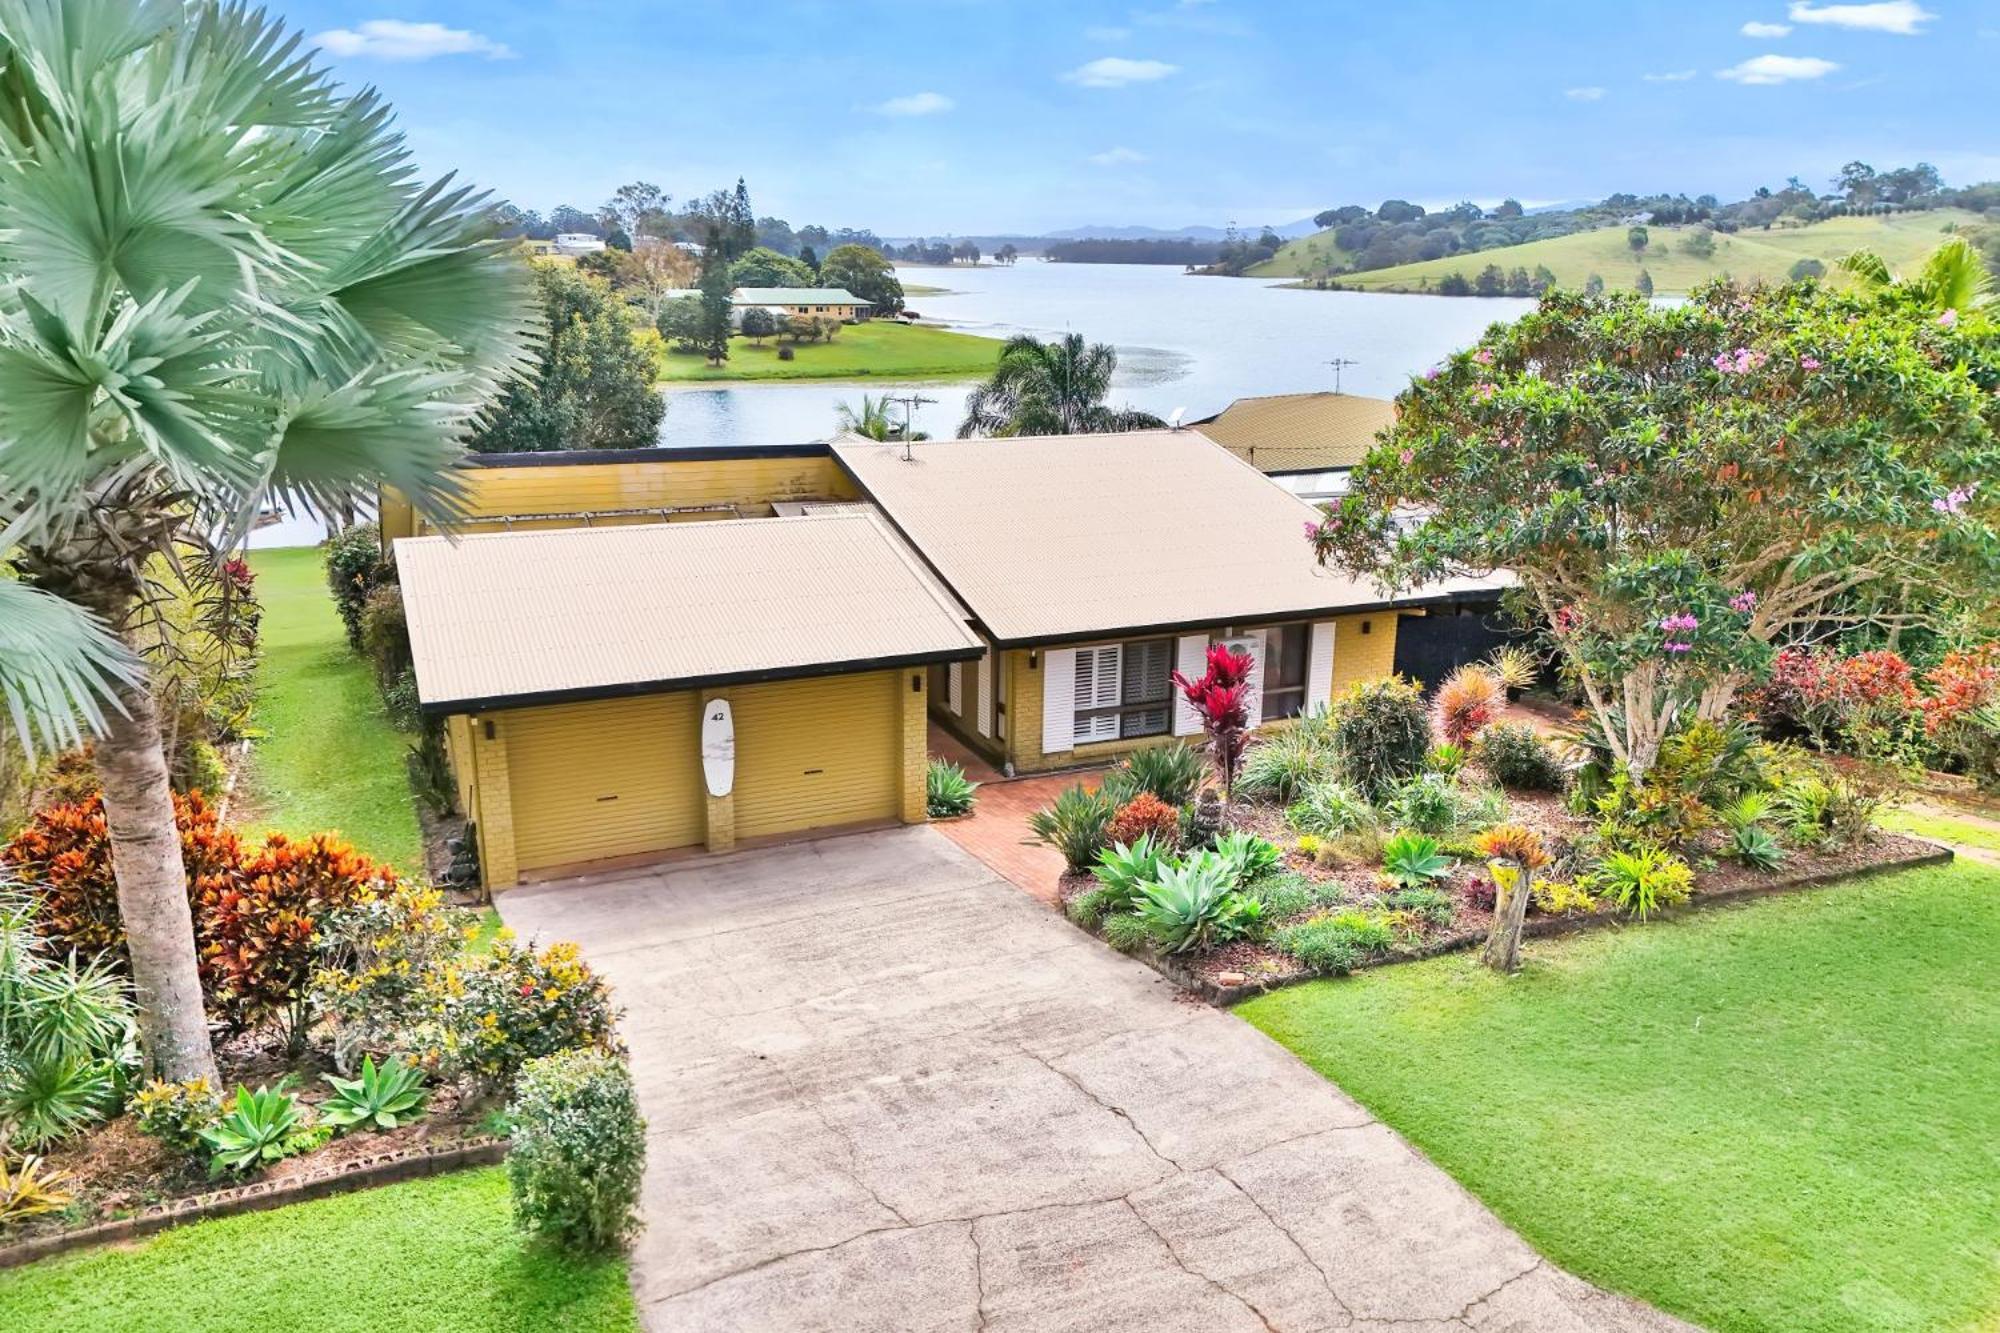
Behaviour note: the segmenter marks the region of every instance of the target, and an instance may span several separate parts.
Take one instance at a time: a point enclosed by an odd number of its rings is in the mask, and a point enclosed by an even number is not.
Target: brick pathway
[[[937,822],[933,827],[1019,888],[1051,906],[1059,906],[1059,881],[1065,861],[1056,849],[1029,841],[1028,815],[1050,804],[1060,791],[1080,781],[1095,784],[1103,769],[1084,772],[1000,780],[980,786],[973,815],[962,819]]]

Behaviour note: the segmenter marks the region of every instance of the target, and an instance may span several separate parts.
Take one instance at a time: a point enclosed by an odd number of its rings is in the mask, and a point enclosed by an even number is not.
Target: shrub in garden
[[[1685,861],[1662,848],[1641,846],[1628,851],[1609,851],[1589,877],[1586,886],[1589,891],[1643,920],[1660,909],[1686,902],[1692,889],[1693,873]]]
[[[246,1023],[276,1017],[294,1050],[302,1049],[307,1027],[309,985],[317,964],[315,934],[321,921],[337,910],[394,889],[395,873],[324,833],[300,840],[273,833],[263,846],[246,857],[235,876],[211,878],[196,890],[196,910],[204,925],[202,957],[230,1011]]]
[[[413,666],[409,631],[399,583],[386,582],[377,585],[368,593],[361,611],[361,650],[373,665],[378,685],[388,686]]]
[[[1139,900],[1141,886],[1156,880],[1168,858],[1165,845],[1148,834],[1143,834],[1131,844],[1120,843],[1100,851],[1097,863],[1091,871],[1098,883],[1097,916],[1134,910]]]
[[[73,1136],[115,1114],[118,1106],[118,1074],[111,1062],[66,1056],[18,1057],[0,1067],[0,1140],[18,1149],[38,1149]]]
[[[1290,803],[1309,785],[1331,778],[1334,766],[1332,756],[1318,730],[1302,723],[1265,736],[1253,744],[1246,752],[1236,786],[1239,795]]]
[[[1273,941],[1279,950],[1316,971],[1329,974],[1345,974],[1360,963],[1388,949],[1394,942],[1394,928],[1379,916],[1360,911],[1347,911],[1322,916],[1281,928]]]
[[[581,1048],[613,1048],[616,1013],[604,982],[582,961],[576,945],[562,941],[538,951],[517,943],[504,930],[484,955],[462,958],[440,981],[434,998],[440,1014],[437,1062],[447,1073],[468,1075],[487,1087],[506,1087],[528,1061],[562,1051]]]
[[[1037,841],[1054,847],[1063,854],[1069,870],[1080,871],[1088,868],[1102,849],[1110,844],[1109,828],[1118,808],[1113,795],[1077,784],[1063,790],[1051,806],[1029,815],[1029,826]]]
[[[1457,745],[1470,744],[1495,720],[1506,702],[1504,687],[1491,670],[1482,665],[1466,664],[1457,668],[1440,685],[1433,703],[1436,730],[1447,742]]]
[[[1332,706],[1328,721],[1330,743],[1342,776],[1371,798],[1379,798],[1421,770],[1432,743],[1429,715],[1418,686],[1400,676],[1354,683]]]
[[[414,1030],[434,1016],[434,996],[440,980],[464,947],[464,930],[439,891],[399,882],[387,883],[323,915],[314,937],[315,966],[306,991],[311,1017],[330,1034],[335,1068],[345,1075],[364,1049],[411,1051]]]
[[[1105,917],[1101,929],[1101,935],[1105,942],[1121,952],[1130,953],[1150,943],[1151,935],[1148,923],[1136,914],[1124,913]]]
[[[927,814],[933,818],[955,817],[971,813],[978,784],[971,782],[960,765],[932,758],[927,765],[926,780]]]
[[[27,1218],[61,1210],[69,1205],[73,1197],[67,1188],[74,1178],[69,1172],[48,1167],[41,1157],[29,1155],[10,1165],[7,1157],[0,1153],[0,1231]]]
[[[1251,934],[1262,922],[1262,909],[1259,903],[1236,892],[1232,867],[1213,852],[1200,853],[1161,868],[1157,881],[1142,886],[1137,912],[1152,937],[1169,953],[1206,950]]]
[[[1449,924],[1456,912],[1456,903],[1449,893],[1435,887],[1419,887],[1399,890],[1388,895],[1385,901],[1389,907],[1436,925]]]
[[[1181,807],[1193,800],[1201,787],[1205,765],[1199,750],[1182,742],[1175,742],[1138,751],[1126,759],[1116,772],[1122,774],[1132,793],[1147,792],[1168,806]]]
[[[1234,876],[1234,884],[1239,887],[1268,873],[1279,864],[1282,853],[1276,845],[1256,835],[1240,831],[1230,831],[1217,838],[1213,849]]]
[[[352,525],[330,537],[324,546],[327,581],[351,647],[357,651],[363,649],[363,613],[370,593],[381,583],[394,577],[392,568],[383,561],[379,526],[373,523]]]
[[[1476,910],[1491,911],[1496,907],[1498,895],[1498,887],[1491,878],[1485,875],[1476,875],[1461,888],[1461,895],[1468,906]]]
[[[1846,847],[1860,841],[1873,826],[1874,816],[1883,799],[1880,793],[1867,790],[1858,781],[1827,771],[1805,773],[1789,777],[1774,795],[1774,809],[1793,842],[1804,847]]]
[[[422,1070],[393,1057],[379,1068],[371,1057],[365,1057],[360,1074],[351,1080],[328,1074],[322,1077],[335,1091],[320,1107],[322,1122],[336,1131],[361,1128],[389,1131],[422,1115],[428,1095]]]
[[[1435,837],[1405,830],[1396,832],[1384,842],[1382,848],[1382,875],[1387,882],[1401,889],[1425,888],[1432,880],[1448,877],[1453,864],[1449,858],[1441,854],[1439,841]]]
[[[220,1098],[209,1080],[204,1077],[179,1082],[151,1081],[134,1096],[131,1105],[139,1130],[181,1156],[192,1157],[204,1152],[205,1146],[200,1133],[214,1126],[222,1113]]]
[[[1942,763],[1964,773],[1985,790],[2000,789],[2000,643],[1989,643],[1973,648],[1952,650],[1924,676],[1928,695],[1923,705],[1923,727],[1926,740],[1935,748]]]
[[[1394,792],[1387,803],[1386,810],[1392,821],[1402,827],[1423,833],[1438,835],[1449,834],[1458,827],[1463,809],[1459,789],[1451,780],[1437,773],[1418,773]]]
[[[572,1250],[588,1253],[621,1248],[637,1227],[636,1209],[645,1153],[645,1122],[640,1116],[629,1072],[622,1060],[601,1051],[572,1050],[537,1058],[524,1067],[508,1112],[513,1127],[508,1172],[516,1219],[521,1226]]]
[[[214,1124],[197,1132],[210,1155],[209,1173],[212,1178],[226,1172],[243,1173],[320,1146],[330,1137],[330,1130],[314,1124],[310,1111],[291,1094],[289,1077],[273,1085],[261,1086],[254,1092],[239,1086],[235,1099],[227,1104]]]
[[[1554,749],[1533,727],[1526,724],[1503,721],[1488,727],[1479,738],[1478,752],[1481,763],[1493,781],[1513,790],[1561,792],[1567,782],[1563,767]]]
[[[1302,875],[1294,873],[1279,873],[1265,876],[1246,885],[1240,892],[1260,903],[1265,921],[1280,920],[1296,916],[1310,908],[1340,901],[1341,891],[1337,885],[1316,883]]]
[[[1532,883],[1530,908],[1543,915],[1564,916],[1592,912],[1598,909],[1598,902],[1585,887],[1570,880],[1537,878]]]
[[[1715,815],[1696,792],[1675,785],[1664,779],[1650,781],[1642,787],[1633,784],[1626,772],[1615,773],[1595,804],[1600,820],[1597,834],[1605,840],[1617,842],[1646,841],[1673,847],[1684,846],[1715,823]]]
[[[86,962],[52,953],[36,930],[29,900],[0,884],[0,1140],[0,1144],[33,1149],[65,1139],[117,1112],[124,1067],[131,1062],[134,1014],[129,984],[103,959]]]
[[[1149,791],[1141,790],[1119,809],[1108,826],[1107,836],[1114,845],[1132,845],[1142,838],[1148,838],[1163,848],[1171,847],[1178,839],[1181,816],[1179,809],[1161,800]]]
[[[1426,772],[1433,773],[1448,779],[1455,780],[1460,776],[1469,758],[1468,752],[1463,746],[1446,742],[1433,746],[1426,755],[1424,767]]]
[[[1304,832],[1324,837],[1338,837],[1377,826],[1380,821],[1376,810],[1358,790],[1344,782],[1329,780],[1314,783],[1306,788],[1286,812],[1287,822]]]
[[[421,703],[414,671],[406,669],[382,690],[384,710],[392,726],[399,730],[407,732],[416,730],[423,726],[425,721],[421,711]]]

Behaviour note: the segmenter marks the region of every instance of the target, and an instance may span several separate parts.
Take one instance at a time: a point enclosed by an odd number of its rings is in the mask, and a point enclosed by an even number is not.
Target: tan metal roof
[[[1395,406],[1391,400],[1324,392],[1240,398],[1216,415],[1196,425],[1223,446],[1267,473],[1355,467],[1371,447],[1377,433],[1395,421]]]
[[[1318,567],[1302,531],[1318,512],[1195,430],[1160,430],[1119,434],[934,441],[909,446],[913,461],[904,461],[904,445],[849,439],[833,441],[835,455],[979,621],[1002,643],[1055,642],[1131,631],[1243,623],[1387,604],[1391,599],[1373,584]],[[1405,602],[1462,589],[1450,584],[1417,592]]]
[[[809,517],[688,522],[400,539],[395,544],[421,702],[432,711],[631,693],[695,684],[819,674],[840,666],[865,667],[975,656],[982,645],[911,553],[878,519],[862,513]]]

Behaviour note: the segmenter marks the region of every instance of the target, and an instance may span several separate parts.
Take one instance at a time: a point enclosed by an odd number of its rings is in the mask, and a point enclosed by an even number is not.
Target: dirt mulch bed
[[[1824,851],[1792,850],[1779,871],[1763,872],[1720,857],[1721,836],[1709,833],[1688,858],[1697,871],[1689,903],[1654,914],[1656,921],[1747,898],[1796,891],[1884,872],[1949,862],[1952,852],[1928,841],[1879,831],[1852,847]],[[1319,975],[1269,944],[1240,941],[1200,955],[1169,956],[1142,949],[1134,955],[1200,998],[1223,1005]],[[1245,804],[1230,810],[1229,825],[1287,847],[1281,869],[1300,875],[1338,900],[1291,919],[1299,920],[1326,912],[1385,908],[1388,893],[1374,864],[1351,860],[1326,865],[1289,848],[1297,838],[1277,806]],[[1490,931],[1494,913],[1480,901],[1479,887],[1491,892],[1484,865],[1462,859],[1436,886],[1451,894],[1457,908],[1448,924],[1412,920],[1410,933],[1390,950],[1359,965],[1373,967],[1412,961],[1479,946]],[[1590,825],[1569,813],[1554,795],[1510,792],[1508,819],[1539,831],[1554,853],[1560,874],[1567,851]],[[1615,909],[1553,916],[1532,909],[1524,934],[1537,937],[1639,923]],[[1059,881],[1064,905],[1097,883],[1089,873],[1068,872]]]

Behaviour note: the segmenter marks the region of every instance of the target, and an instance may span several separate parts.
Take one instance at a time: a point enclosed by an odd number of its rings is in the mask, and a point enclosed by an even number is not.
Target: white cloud
[[[1753,38],[1781,38],[1793,32],[1792,25],[1772,22],[1750,21],[1744,23],[1740,29],[1741,35]]]
[[[1876,3],[1814,5],[1806,0],[1795,0],[1789,5],[1788,16],[1796,23],[1822,24],[1854,29],[1870,30],[1901,35],[1919,35],[1922,24],[1938,16],[1926,10],[1913,0],[1886,0]]]
[[[1693,69],[1682,70],[1659,73],[1649,73],[1642,75],[1642,79],[1647,82],[1658,83],[1676,83],[1689,81],[1697,77],[1698,71]]]
[[[1115,88],[1163,79],[1177,72],[1178,66],[1157,60],[1143,59],[1137,60],[1120,57],[1105,57],[1087,63],[1062,76],[1068,81],[1085,87],[1100,88]]]
[[[1093,26],[1085,29],[1083,35],[1086,40],[1097,42],[1118,42],[1128,39],[1132,34],[1131,28],[1120,26]]]
[[[1115,166],[1139,164],[1149,160],[1146,155],[1124,146],[1117,146],[1102,152],[1090,155],[1087,161],[1100,166]]]
[[[917,117],[937,114],[952,110],[955,104],[952,98],[933,91],[924,91],[892,98],[877,104],[872,108],[879,114],[902,117]]]
[[[1597,86],[1587,86],[1585,87],[1573,87],[1565,90],[1564,95],[1568,99],[1587,102],[1594,102],[1602,99],[1606,94],[1607,89]]]
[[[410,22],[393,19],[376,19],[363,22],[353,29],[337,28],[320,33],[312,41],[337,57],[367,57],[395,61],[421,61],[447,55],[479,55],[491,59],[511,59],[515,54],[509,47],[479,33],[447,27],[436,22]]]
[[[1746,60],[1730,68],[1718,71],[1716,77],[1749,85],[1774,85],[1794,81],[1818,79],[1841,68],[1838,63],[1814,57],[1796,57],[1767,54]]]

